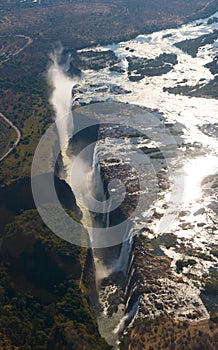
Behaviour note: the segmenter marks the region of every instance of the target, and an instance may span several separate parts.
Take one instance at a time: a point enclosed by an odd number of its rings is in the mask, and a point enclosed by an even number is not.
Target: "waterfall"
[[[93,221],[97,221],[98,226],[100,221],[106,221],[109,227],[109,210],[101,174],[99,158],[99,148],[97,142],[93,144],[86,150],[81,149],[77,154],[73,154],[69,149],[71,141],[73,143],[72,137],[74,133],[74,123],[72,109],[72,89],[78,82],[79,78],[67,75],[70,65],[71,55],[68,55],[65,62],[63,62],[63,49],[59,47],[51,56],[51,64],[47,74],[48,82],[51,88],[50,102],[53,107],[55,114],[55,120],[58,132],[63,166],[64,170],[61,175],[71,188],[75,196],[77,203],[81,210],[82,214],[82,222],[85,228],[87,228],[92,243],[94,239],[92,232]],[[98,257],[94,256],[96,264],[96,269],[103,270],[103,266]],[[104,266],[104,273],[96,271],[96,275],[106,277],[108,269]],[[106,225],[104,224],[102,228]]]
[[[124,235],[124,238],[120,252],[120,253],[119,257],[115,263],[114,268],[115,271],[119,271],[123,272],[124,276],[126,276],[129,269],[129,264],[131,260],[130,259],[130,255],[132,250],[133,238],[133,229],[129,227],[131,225],[127,224],[126,227],[126,231]]]
[[[105,213],[106,217],[106,230],[107,230],[110,224],[110,213],[112,205],[112,199],[110,196],[109,201],[108,207]]]
[[[55,113],[55,120],[58,131],[61,150],[63,149],[66,144],[73,133],[74,127],[73,122],[71,105],[72,101],[72,88],[78,81],[78,77],[71,78],[66,74],[66,70],[69,69],[69,62],[62,66],[59,64],[60,62],[63,49],[59,47],[54,53],[50,55],[51,61],[52,62],[48,71],[47,76],[49,85],[52,90],[49,103],[53,106]]]
[[[90,171],[91,174],[90,179],[90,190],[98,201],[103,202],[103,206],[106,199],[105,196],[104,187],[101,174],[100,162],[99,155],[99,147],[97,141],[94,148],[92,164]]]
[[[120,334],[124,329],[127,324],[130,328],[132,323],[133,325],[133,323],[138,312],[140,302],[141,298],[141,296],[139,296],[137,300],[133,306],[130,312],[129,313],[124,315],[121,319],[119,323],[115,329],[114,329],[113,333],[116,334]]]
[[[131,253],[133,241],[133,230],[130,224],[123,225],[123,230],[125,231],[121,237],[123,242],[120,246],[99,249],[93,248],[97,246],[94,227],[102,229],[99,239],[108,240],[110,243],[110,236],[111,212],[116,201],[108,190],[105,190],[104,183],[102,179],[100,160],[100,148],[98,140],[98,136],[94,135],[96,137],[94,144],[89,143],[84,139],[84,145],[79,145],[81,149],[73,150],[74,141],[74,133],[76,129],[75,119],[73,119],[72,106],[73,102],[72,91],[73,87],[78,83],[78,77],[68,77],[67,72],[70,66],[71,55],[68,55],[65,63],[61,62],[61,57],[62,51],[60,50],[51,55],[52,63],[48,71],[48,82],[52,89],[51,94],[50,101],[55,112],[55,120],[59,136],[61,151],[62,162],[64,170],[61,175],[71,188],[75,196],[78,205],[82,213],[82,224],[87,229],[92,247],[92,253],[95,266],[95,272],[96,286],[100,296],[102,292],[107,299],[108,296],[101,285],[103,280],[108,282],[108,288],[123,288],[121,279],[128,284],[127,274],[129,273],[131,261]],[[117,338],[119,332],[135,313],[137,308],[137,304],[132,312],[125,316],[124,311],[119,310],[114,320],[112,319],[110,327],[110,341],[114,342]],[[102,329],[105,319],[103,315],[103,322],[101,317],[98,319],[99,329]],[[107,338],[108,330],[108,324],[102,332],[102,336]],[[89,148],[86,152],[87,144]],[[115,332],[112,331],[117,327]],[[117,280],[117,282],[110,282]]]

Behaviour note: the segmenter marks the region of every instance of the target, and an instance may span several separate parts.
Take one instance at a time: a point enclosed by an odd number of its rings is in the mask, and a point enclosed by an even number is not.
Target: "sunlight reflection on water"
[[[218,157],[210,155],[212,156],[204,156],[193,159],[185,164],[184,169],[185,182],[183,200],[183,206],[187,206],[191,205],[201,199],[201,183],[206,176],[213,174],[218,170]]]

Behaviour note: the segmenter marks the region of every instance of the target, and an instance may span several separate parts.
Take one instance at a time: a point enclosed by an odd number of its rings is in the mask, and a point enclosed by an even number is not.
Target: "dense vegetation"
[[[82,278],[82,268],[86,261],[86,250],[70,244],[62,240],[48,230],[42,222],[36,211],[30,210],[17,217],[14,222],[6,227],[0,258],[0,276],[1,280],[0,299],[0,349],[18,348],[23,350],[36,349],[58,349],[82,349],[110,349],[99,335],[96,324],[91,314],[88,303],[86,290]]]
[[[218,64],[217,66],[218,59],[218,55],[213,56],[213,60],[205,65],[211,72],[214,76],[214,79],[210,80],[211,81],[205,83],[205,79],[201,79],[196,85],[186,85],[186,80],[183,81],[183,84],[178,84],[174,87],[164,87],[163,90],[169,92],[169,93],[186,95],[188,96],[201,97],[218,98]],[[214,34],[217,38],[218,31],[211,34],[207,35],[203,35],[196,39],[186,40],[181,42],[175,45],[179,46],[194,57],[196,54],[198,49],[201,45],[205,45],[205,41],[207,43],[214,40]]]
[[[129,329],[128,334],[123,337],[120,349],[123,350],[142,350],[172,350],[216,350],[217,348],[218,335],[217,324],[207,320],[195,323],[195,322],[182,321],[174,320],[168,317],[160,317],[153,320],[149,320],[145,319],[136,321],[135,329]],[[214,321],[217,320],[217,316],[214,316]]]
[[[205,46],[205,45],[214,43],[217,40],[218,36],[218,30],[214,30],[213,32],[209,34],[205,34],[196,38],[192,39],[188,39],[174,44],[174,45],[190,55],[194,58],[194,56],[195,58],[200,47]]]
[[[113,66],[115,64],[119,62],[117,57],[116,56],[113,51],[109,50],[101,51],[95,51],[92,50],[88,51],[76,53],[75,53],[73,57],[73,63],[77,68],[81,70],[88,69],[98,70],[109,66]]]
[[[218,96],[218,77],[216,74],[215,78],[206,83],[203,81],[200,82],[195,85],[182,85],[178,84],[177,86],[173,87],[165,87],[164,86],[163,91],[168,91],[169,93],[187,95],[187,96],[202,97],[217,98]]]
[[[178,63],[176,54],[171,54],[163,53],[153,59],[142,58],[134,57],[127,57],[128,63],[129,61],[128,70],[128,75],[130,80],[133,81],[137,81],[142,79],[146,76],[157,76],[168,73],[172,70],[174,65]]]
[[[16,133],[13,128],[6,123],[3,119],[0,119],[0,158],[12,147],[16,139]]]
[[[136,1],[128,0],[122,0],[118,2],[111,0],[104,1],[50,0],[43,0],[39,3],[21,2],[17,0],[11,0],[6,2],[2,2],[0,6],[0,23],[2,48],[0,48],[0,98],[1,112],[11,119],[22,132],[22,140],[14,152],[4,162],[0,172],[0,181],[5,184],[15,180],[20,177],[29,176],[32,157],[37,144],[41,136],[52,120],[52,112],[48,103],[48,94],[45,73],[49,59],[49,53],[59,39],[67,49],[72,50],[102,42],[111,42],[130,38],[141,32],[150,32],[158,29],[176,25],[195,17],[212,13],[217,3],[217,0],[212,1],[208,4],[207,0],[192,0],[188,2],[177,0],[172,0],[165,2],[158,0],[154,2],[141,0]],[[112,65],[111,69],[120,69],[116,65]],[[113,64],[115,63],[114,57],[109,57]],[[4,62],[9,57],[8,61]]]
[[[206,0],[192,1],[171,0],[167,1],[131,0],[80,1],[74,0],[41,0],[41,4],[37,2],[12,0],[0,2],[1,51],[0,60],[0,111],[7,117],[21,130],[22,140],[9,157],[2,162],[0,173],[0,185],[5,185],[30,175],[31,161],[40,138],[52,121],[53,113],[48,102],[48,91],[45,73],[49,59],[49,53],[59,39],[67,49],[72,50],[102,42],[111,42],[132,37],[141,32],[147,32],[176,25],[202,14],[211,14],[217,1],[212,1],[205,11]],[[99,335],[96,323],[91,314],[88,303],[87,290],[81,277],[86,258],[86,251],[62,241],[48,230],[34,210],[26,210],[29,204],[22,205],[22,194],[26,195],[26,188],[20,181],[7,198],[12,201],[9,209],[4,195],[1,204],[2,231],[6,222],[11,222],[5,229],[3,242],[0,254],[0,349],[43,350],[71,350],[97,350],[110,348]],[[14,219],[14,215],[25,211]],[[9,219],[4,222],[6,212]],[[17,204],[21,208],[14,208]]]
[[[51,122],[52,118],[51,110],[48,101],[48,97],[45,77],[42,72],[47,63],[47,58],[38,57],[38,65],[29,65],[30,58],[27,52],[25,58],[21,56],[17,56],[12,60],[6,63],[1,67],[0,90],[1,112],[11,120],[21,131],[22,136],[19,144],[9,157],[5,159],[0,172],[0,181],[6,183],[21,177],[29,176],[30,172],[31,161],[36,147],[40,138],[45,130]],[[21,70],[17,69],[17,65],[23,68]],[[37,53],[35,57],[37,60]]]

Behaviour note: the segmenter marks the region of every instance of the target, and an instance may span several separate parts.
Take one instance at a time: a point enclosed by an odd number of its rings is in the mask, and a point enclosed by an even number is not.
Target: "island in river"
[[[95,297],[94,274],[90,252],[79,248],[70,246],[49,232],[35,211],[31,198],[29,178],[32,158],[39,140],[52,121],[53,113],[48,102],[49,96],[44,74],[49,60],[49,54],[57,40],[61,40],[64,46],[78,56],[81,62],[86,55],[75,51],[88,46],[92,56],[93,47],[97,44],[111,43],[132,38],[141,33],[151,33],[158,30],[176,27],[193,19],[209,15],[216,9],[217,1],[169,1],[144,2],[126,1],[115,2],[111,1],[84,2],[54,1],[41,0],[37,2],[29,1],[23,2],[11,1],[0,5],[1,17],[1,68],[0,90],[1,112],[23,133],[20,142],[2,162],[0,172],[2,189],[1,198],[1,213],[4,217],[1,233],[4,237],[1,252],[1,337],[0,344],[2,348],[11,349],[18,347],[25,350],[32,349],[109,349],[110,347],[100,335],[90,307],[91,301]],[[203,344],[209,349],[214,349],[217,337],[217,310],[213,308],[210,321],[204,321],[196,325],[185,321],[179,322],[163,317],[150,324],[147,320],[139,319],[119,346],[133,349],[143,349],[144,344],[151,349],[173,347],[188,346],[193,350]],[[146,294],[149,312],[164,311],[168,308],[166,300],[161,305],[159,299],[155,305],[152,286],[164,288],[165,284],[161,287],[158,280],[159,276],[154,277],[155,269],[164,276],[173,274],[170,268],[170,258],[165,254],[152,258],[152,246],[165,245],[170,253],[175,245],[181,254],[181,248],[174,236],[169,235],[161,243],[154,239],[151,244],[146,238],[142,243],[139,238],[134,247],[138,257],[134,263],[138,276],[144,267],[140,253],[148,259],[152,273],[146,270],[139,280],[142,286],[144,277],[150,277],[150,284],[147,290],[136,290],[133,300],[139,292]],[[177,64],[177,56],[167,53],[144,59],[136,58],[137,54],[127,43],[124,51],[130,55],[127,77],[130,85],[139,82],[149,76],[150,67],[155,69],[158,78],[162,75],[172,73]],[[106,86],[100,78],[98,85],[90,80],[91,95],[108,93],[131,100],[132,86]],[[122,73],[123,67],[119,69],[120,59],[113,50],[108,53],[106,64],[103,56],[97,60],[98,67],[82,65],[77,68],[85,71],[88,68],[100,70],[109,67],[111,72]],[[205,299],[210,301],[217,291],[217,275],[212,271],[205,287]],[[178,259],[174,272],[192,273],[191,269],[196,265],[190,257]],[[187,154],[199,151],[198,144],[185,143]],[[208,254],[197,251],[196,262],[208,262]],[[215,196],[216,182],[209,181],[204,183]],[[211,122],[201,126],[206,133],[211,133]],[[216,259],[217,253],[215,244],[210,259]],[[89,267],[84,279],[81,278],[83,267]],[[190,255],[185,244],[182,251],[186,255]],[[154,213],[157,220],[162,215],[158,211]],[[80,90],[86,99],[83,86],[76,89]],[[150,152],[152,156],[161,158],[160,154]],[[149,146],[145,144],[143,150],[148,153]],[[188,228],[187,223],[182,222],[183,229]],[[191,313],[190,318],[199,316]],[[181,283],[179,276],[176,283]],[[185,342],[181,344],[181,336]],[[163,273],[161,266],[166,269]]]

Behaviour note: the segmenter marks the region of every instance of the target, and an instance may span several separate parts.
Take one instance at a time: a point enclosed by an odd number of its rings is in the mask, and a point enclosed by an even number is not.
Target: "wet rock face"
[[[138,302],[137,314],[136,319],[152,319],[166,314],[173,318],[184,320],[189,319],[197,320],[207,318],[208,314],[199,296],[198,289],[192,285],[183,280],[182,276],[176,273],[176,268],[172,269],[172,259],[166,256],[161,248],[161,244],[171,242],[170,246],[176,246],[176,237],[169,234],[161,240],[155,239],[151,240],[151,236],[155,237],[152,227],[153,220],[160,220],[163,214],[154,209],[153,215],[147,223],[143,220],[143,227],[139,226],[139,222],[133,220],[137,231],[131,251],[127,257],[128,263],[127,275],[123,277],[124,286],[116,286],[116,292],[106,299],[108,304],[107,311],[110,316],[118,307],[120,303],[125,305],[125,314],[127,317],[126,325],[133,319],[128,317]],[[119,160],[120,150],[116,155],[116,142],[109,144],[110,151],[106,148],[102,151],[106,158],[100,161],[102,174],[105,184],[105,189],[114,178],[119,178],[125,186],[126,192],[125,198],[119,208],[119,212],[110,213],[110,223],[116,223],[118,213],[122,219],[128,217],[134,212],[139,197],[143,195],[140,188],[141,180],[134,168],[132,168],[128,162],[128,144],[122,143],[123,139],[138,140],[141,136],[134,130],[123,126],[117,127],[107,125],[109,127],[101,126],[99,130],[99,137],[101,141],[105,140],[109,137],[114,137],[117,141],[121,140],[120,146],[125,149],[126,160]],[[164,163],[160,163],[159,157],[154,162],[159,162],[159,166],[156,176],[158,180],[158,189],[151,185],[149,195],[155,194],[155,198],[165,191],[169,185]],[[156,147],[142,144],[140,146],[149,158],[159,151]],[[108,285],[115,285],[117,276],[113,275],[108,279],[103,281],[102,286],[106,290]],[[118,301],[113,308],[109,307],[114,298]],[[146,175],[143,180],[149,179],[149,171],[146,167]],[[187,214],[181,212],[181,216]]]
[[[121,221],[125,219],[125,217],[129,217],[134,211],[137,205],[139,197],[140,186],[139,181],[136,170],[132,169],[129,165],[115,159],[107,160],[101,163],[101,169],[105,184],[110,183],[114,178],[118,179],[122,182],[125,187],[126,192],[125,197],[120,206],[119,209],[119,213]],[[111,219],[113,223],[118,222],[116,217],[118,213],[116,209],[115,211],[111,213]]]
[[[168,314],[170,317],[183,320],[188,319],[193,319],[197,320],[201,319],[208,318],[208,314],[198,294],[197,288],[185,281],[177,274],[175,274],[171,268],[171,259],[165,256],[163,252],[161,256],[156,254],[155,250],[151,251],[151,240],[150,240],[144,236],[138,236],[135,241],[135,245],[132,252],[134,256],[133,264],[131,268],[134,269],[134,274],[130,282],[126,296],[128,302],[127,309],[128,313],[140,295],[141,297],[137,317],[137,319],[152,319],[161,315]]]
[[[147,136],[130,127],[122,125],[108,124],[107,126],[101,125],[99,130],[100,148],[100,165],[106,193],[108,192],[108,186],[115,180],[119,180],[124,187],[125,197],[121,201],[118,209],[111,213],[111,220],[113,224],[117,223],[117,215],[119,211],[120,221],[132,216],[133,220],[136,215],[141,216],[141,224],[145,221],[143,213],[150,209],[152,205],[157,199],[158,194],[169,187],[168,177],[165,160],[159,148],[155,147],[152,142]],[[120,192],[112,190],[113,200],[119,202]]]
[[[109,277],[103,278],[100,283],[100,298],[102,302],[103,322],[110,317],[110,321],[121,308],[123,312],[119,320],[124,316],[124,330],[133,320],[132,329],[137,331],[137,322],[149,322],[165,315],[172,321],[184,322],[188,320],[199,321],[209,319],[209,315],[200,297],[200,291],[204,286],[203,276],[204,268],[209,266],[208,255],[202,256],[194,244],[194,240],[186,241],[170,232],[157,237],[156,223],[159,223],[168,207],[164,196],[169,187],[167,167],[168,158],[174,160],[177,156],[171,145],[166,145],[162,147],[148,138],[146,130],[142,133],[126,125],[116,125],[117,121],[110,120],[110,124],[100,124],[98,138],[99,147],[97,147],[99,163],[105,188],[105,192],[108,196],[112,193],[116,197],[116,191],[111,191],[110,184],[115,179],[119,179],[125,187],[125,196],[117,211],[110,211],[109,222],[112,226],[124,220],[131,215],[131,221],[134,232],[133,242],[123,253],[122,259],[118,253],[115,257],[114,250],[110,256],[116,264]],[[189,221],[190,211],[185,208],[178,215],[178,232],[195,231],[197,225],[200,230],[205,231],[204,216],[208,212],[203,204],[193,211],[194,223]],[[186,153],[190,156],[202,151],[201,143],[186,143]],[[144,200],[138,212],[144,213],[145,208],[153,208],[148,220],[135,214],[140,199]],[[138,168],[132,165],[130,154],[134,149],[134,159],[140,156],[138,164],[143,163],[143,172],[139,177]],[[216,180],[209,186],[212,192],[217,189]],[[172,132],[175,125],[168,123],[167,126]],[[116,113],[120,118],[119,107],[119,103],[116,107]],[[124,244],[120,246],[119,253],[123,250]],[[125,122],[127,117],[129,111],[125,111]],[[130,121],[135,114],[131,112]],[[160,128],[153,131],[159,133]],[[105,258],[100,260],[108,262]],[[180,133],[175,135],[180,138]],[[118,329],[121,334],[123,329]],[[166,123],[162,125],[166,128]],[[115,328],[117,324],[113,324]]]
[[[110,218],[109,222],[111,226],[115,225],[131,217],[138,232],[150,232],[145,222],[146,218],[142,217],[136,217],[139,211],[142,215],[145,210],[150,208],[152,203],[157,200],[157,196],[168,187],[167,175],[165,167],[166,165],[162,158],[152,159],[152,156],[158,151],[151,140],[145,135],[134,129],[125,125],[117,125],[112,123],[107,125],[100,125],[99,132],[99,140],[98,155],[100,163],[100,167],[105,189],[105,192],[108,196],[112,194],[113,201],[119,201],[119,191],[111,191],[110,186],[114,179],[120,181],[125,189],[125,197],[116,210],[110,212]],[[125,316],[134,309],[136,300],[148,289],[154,294],[159,287],[159,282],[155,279],[155,284],[149,265],[151,259],[156,274],[158,274],[162,263],[161,274],[170,266],[170,259],[166,257],[153,257],[143,247],[144,236],[132,238],[134,243],[125,249],[124,244],[120,244],[118,257],[116,259],[115,246],[111,256],[115,263],[115,267],[110,276],[101,280],[99,288],[101,311],[106,319],[112,319],[116,313],[122,312]],[[141,157],[136,165],[141,164],[143,170],[139,176],[138,168],[134,166],[135,156],[137,159],[138,155]],[[144,269],[148,268],[147,275],[150,279],[150,285],[144,283],[145,273]],[[154,210],[153,217],[158,220],[162,215]],[[106,258],[107,252],[103,252],[102,261],[106,262]],[[146,144],[143,150],[132,147],[136,145],[142,147]],[[161,302],[156,305],[161,310]],[[133,159],[129,156],[132,151]],[[133,288],[136,291],[132,294]],[[137,214],[134,212],[138,209]],[[107,259],[108,263],[111,259]]]
[[[167,234],[162,237],[154,238],[156,234],[153,229],[153,222],[160,220],[163,214],[154,209],[153,214],[148,222],[143,221],[143,227],[140,226],[136,219],[134,223],[137,233],[136,233],[128,261],[127,275],[122,277],[124,284],[119,286],[116,283],[116,277],[112,275],[110,280],[105,280],[103,284],[106,293],[108,284],[112,290],[114,284],[116,287],[116,291],[106,298],[107,302],[107,312],[110,317],[116,312],[120,304],[124,304],[124,315],[126,316],[125,329],[134,317],[131,333],[137,330],[137,322],[149,322],[158,318],[167,316],[171,321],[176,320],[179,322],[190,320],[199,321],[209,319],[209,315],[199,295],[199,283],[196,287],[192,279],[184,278],[183,269],[195,266],[196,261],[189,258],[180,261],[182,267],[179,271],[179,263],[176,265],[171,258],[165,255],[162,245],[165,245],[167,248],[176,247],[177,243],[176,237],[172,234]],[[113,152],[117,148],[110,143],[110,153],[104,152],[109,156],[100,163],[103,177],[106,187],[114,177],[118,178],[125,184],[126,192],[125,199],[119,207],[119,215],[125,218],[134,212],[138,199],[142,194],[140,191],[140,182],[136,172],[128,163],[128,157],[126,157],[126,162],[119,159],[119,153]],[[121,127],[117,128],[108,126],[108,128],[100,127],[100,140],[105,140],[109,137],[114,137],[122,140],[128,138],[131,140],[138,140],[141,135],[138,135],[131,129]],[[154,186],[149,193],[155,192],[156,198],[166,191],[169,185],[164,162],[158,169],[156,174],[158,181],[158,190],[156,193]],[[139,144],[149,158],[160,151],[155,146],[150,147],[146,144]],[[194,228],[189,226],[185,222],[181,224],[181,229],[186,230]],[[201,208],[195,212],[195,216],[204,214],[204,208]],[[118,212],[113,212],[110,217],[111,222],[116,219]],[[184,211],[180,213],[182,218],[188,214]],[[154,159],[160,164],[160,158]],[[216,187],[216,181],[211,187]],[[115,307],[109,307],[112,302]],[[128,156],[128,149],[126,148],[126,153]],[[145,176],[149,177],[149,171]],[[181,247],[180,253],[183,252]],[[122,147],[126,147],[124,143]]]
[[[109,277],[104,279],[101,284],[101,290],[100,295],[102,296],[101,303],[101,312],[107,311],[106,312],[108,317],[113,317],[113,314],[118,312],[119,306],[120,308],[121,304],[124,309],[125,298],[124,287],[124,276],[120,273],[115,273],[110,276]]]

